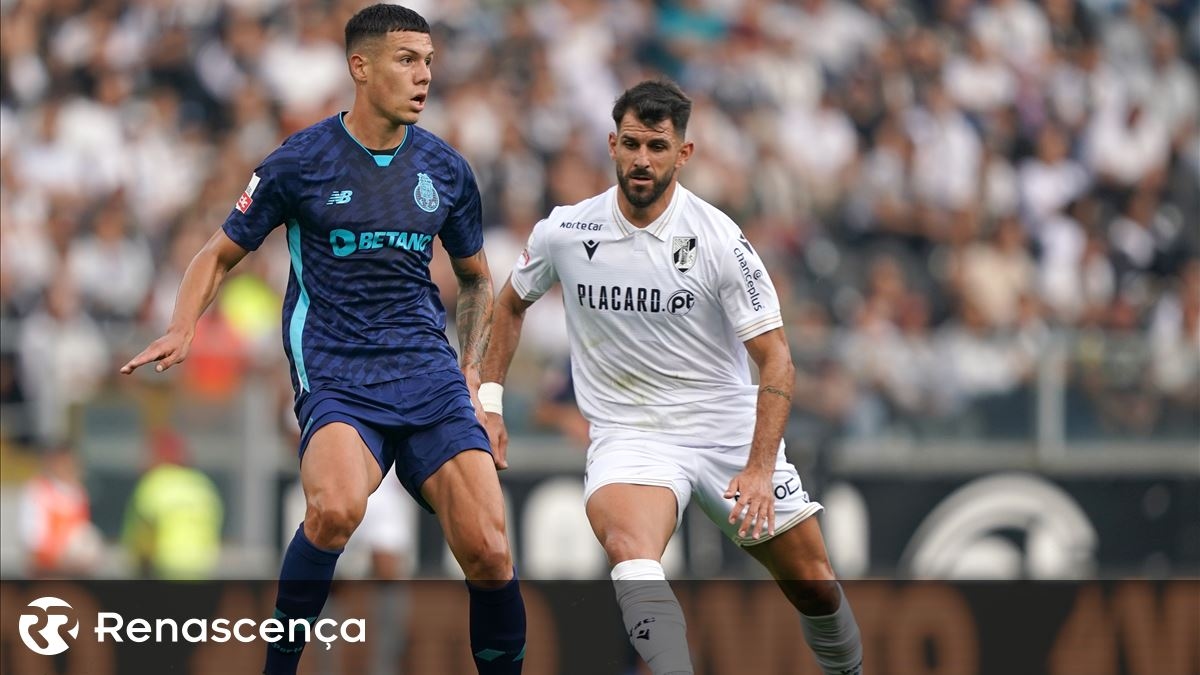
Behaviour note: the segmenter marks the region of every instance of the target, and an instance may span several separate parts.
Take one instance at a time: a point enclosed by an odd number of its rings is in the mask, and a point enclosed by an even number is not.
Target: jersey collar
[[[373,153],[367,148],[353,135],[345,124],[344,118],[347,112],[341,112],[338,117],[341,126],[347,137],[354,141],[362,150],[372,157],[377,166],[384,167],[390,166],[392,160],[410,145],[413,131],[411,126],[405,126],[405,136],[399,145],[391,155],[377,155]]]
[[[643,229],[662,241],[666,241],[668,229],[674,219],[675,214],[681,201],[681,195],[685,190],[682,185],[676,183],[674,193],[670,202],[665,210],[659,217]],[[614,186],[611,190],[611,196],[610,200],[613,219],[622,237],[630,236],[636,231],[643,228],[636,227],[621,213],[618,204],[617,192],[620,186]]]

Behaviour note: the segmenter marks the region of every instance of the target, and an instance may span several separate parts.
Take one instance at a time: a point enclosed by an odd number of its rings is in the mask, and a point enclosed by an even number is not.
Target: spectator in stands
[[[1174,291],[1166,295],[1158,302],[1150,329],[1152,356],[1152,377],[1155,388],[1163,397],[1163,424],[1167,432],[1190,437],[1200,422],[1200,258],[1193,258],[1186,266]]]
[[[984,426],[975,432],[1010,433],[1022,423],[1029,429],[1028,411],[1021,411],[1021,417],[1009,416],[1011,405],[1005,405],[1002,415],[998,406],[1012,403],[1029,380],[1033,370],[1034,358],[1011,335],[996,331],[982,310],[967,296],[960,301],[957,319],[941,328],[936,338],[936,348],[942,364],[941,374],[943,383],[953,393],[956,410],[962,412],[973,408],[983,420],[971,420]]]
[[[1032,228],[1036,229],[1048,218],[1061,212],[1068,205],[1083,194],[1088,187],[1089,179],[1086,170],[1078,163],[1069,157],[1069,140],[1063,130],[1053,124],[1046,124],[1037,135],[1037,156],[1026,160],[1021,164],[1019,176],[1020,196],[1023,214]]]
[[[1162,183],[1170,154],[1170,140],[1169,129],[1156,111],[1147,107],[1147,99],[1153,94],[1143,85],[1136,89],[1126,87],[1126,92],[1112,104],[1100,109],[1092,119],[1085,140],[1089,167],[1099,182],[1115,190],[1128,190],[1136,187],[1143,188]]]
[[[973,308],[981,313],[981,318],[991,327],[1005,329],[1012,327],[1015,322],[1020,298],[1034,292],[1035,266],[1026,244],[1023,227],[1016,217],[1010,216],[1001,219],[994,226],[990,241],[983,241],[972,244],[963,252],[959,265],[961,292]]]
[[[1115,291],[1116,283],[1114,269],[1109,257],[1107,239],[1097,232],[1099,203],[1095,200],[1087,198],[1074,201],[1064,214],[1052,216],[1042,224],[1037,238],[1041,251],[1039,266],[1039,293],[1051,316],[1063,325],[1095,325],[1107,308]]]
[[[82,481],[78,459],[70,446],[50,445],[43,450],[39,459],[39,473],[26,484],[22,492],[19,510],[20,536],[25,551],[28,574],[37,577],[75,577],[95,573],[102,562],[104,544],[100,531],[91,523],[89,495]]]
[[[90,234],[73,242],[67,254],[66,269],[74,279],[91,316],[101,319],[129,321],[140,311],[149,292],[155,265],[145,239],[136,232],[127,232],[129,217],[122,196],[118,192],[93,215]]]
[[[103,334],[93,319],[84,312],[72,278],[64,273],[51,282],[45,293],[42,305],[22,321],[19,339],[19,353],[21,372],[21,386],[30,401],[35,438],[52,445],[61,442],[68,436],[68,412],[73,405],[89,400],[97,391],[109,367],[110,351]]]
[[[154,578],[176,580],[208,579],[216,568],[220,552],[224,507],[222,498],[213,482],[202,471],[189,466],[185,440],[171,431],[159,431],[152,435],[149,447],[150,466],[138,482],[126,507],[122,541],[140,573]]]
[[[1090,403],[1094,436],[1143,436],[1155,426],[1159,413],[1159,397],[1151,385],[1151,359],[1150,346],[1139,333],[1143,313],[1135,300],[1128,291],[1115,296],[1100,325],[1084,333],[1076,344],[1076,359],[1080,386]]]

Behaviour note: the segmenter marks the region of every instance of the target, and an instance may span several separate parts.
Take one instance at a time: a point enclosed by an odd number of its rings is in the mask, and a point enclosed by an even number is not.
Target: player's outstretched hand
[[[507,455],[508,436],[506,426],[502,415],[495,413],[486,413],[484,423],[492,447],[493,457],[497,470],[503,470],[508,468]]]
[[[743,471],[732,479],[724,495],[725,499],[733,499],[735,503],[729,515],[729,522],[734,525],[741,519],[741,524],[738,530],[738,536],[744,538],[751,532],[754,539],[759,539],[765,528],[769,536],[774,536],[775,516],[775,505],[771,482],[772,472],[759,472],[747,469]]]
[[[156,372],[163,372],[172,366],[185,360],[189,351],[193,334],[172,330],[157,339],[123,366],[119,371],[124,374],[130,374],[139,367],[151,362],[158,362],[155,368]]]

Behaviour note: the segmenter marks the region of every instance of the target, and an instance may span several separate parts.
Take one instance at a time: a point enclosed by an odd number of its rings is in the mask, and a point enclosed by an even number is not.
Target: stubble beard
[[[623,174],[618,170],[617,175],[619,187],[627,200],[632,206],[638,209],[644,209],[656,202],[664,193],[674,177],[674,168],[658,179],[652,182],[648,190],[641,192],[635,192],[629,182],[633,177],[628,174]]]

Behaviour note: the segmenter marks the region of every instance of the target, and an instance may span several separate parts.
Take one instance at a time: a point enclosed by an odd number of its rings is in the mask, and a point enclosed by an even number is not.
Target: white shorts
[[[659,486],[671,489],[677,498],[677,529],[690,499],[694,495],[701,509],[731,540],[742,546],[758,544],[770,538],[765,531],[759,539],[737,536],[740,523],[730,524],[728,517],[735,503],[723,496],[734,476],[744,470],[749,454],[749,445],[741,447],[685,447],[638,435],[606,435],[595,438],[589,448],[584,478],[585,502],[601,487],[611,484],[627,484]],[[823,509],[821,504],[810,500],[796,469],[787,459],[781,441],[772,482],[775,495],[775,537]]]

